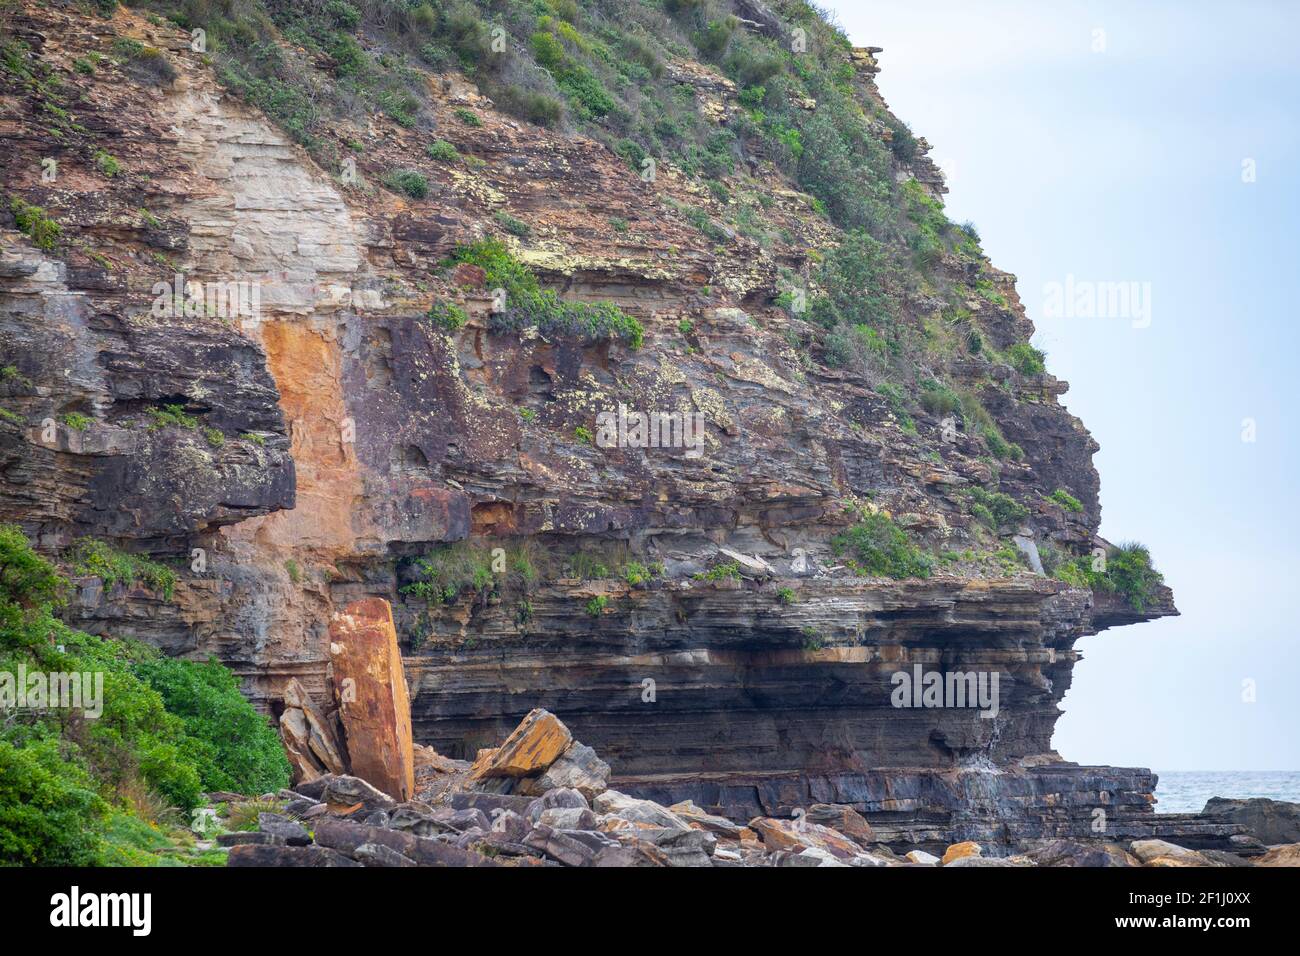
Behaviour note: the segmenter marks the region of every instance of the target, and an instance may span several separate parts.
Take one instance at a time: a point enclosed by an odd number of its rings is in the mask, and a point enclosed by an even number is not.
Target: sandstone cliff
[[[749,90],[683,52],[661,64],[703,119],[734,136],[731,168],[706,179],[665,160],[649,175],[577,126],[545,128],[510,115],[455,68],[413,67],[423,98],[419,120],[404,124],[379,111],[321,126],[310,143],[230,92],[224,54],[195,50],[191,30],[139,9],[94,18],[72,7],[25,3],[5,14],[0,170],[8,216],[0,230],[0,520],[16,522],[53,556],[87,536],[176,569],[174,594],[86,574],[67,615],[82,630],[142,639],[176,655],[219,657],[243,677],[252,700],[277,715],[292,679],[321,701],[332,700],[329,619],[344,604],[375,596],[391,601],[410,692],[414,739],[458,759],[499,741],[534,707],[550,709],[609,762],[620,790],[747,819],[820,803],[853,804],[879,829],[928,839],[1087,832],[1099,807],[1129,836],[1148,834],[1153,777],[1148,771],[1074,767],[1050,748],[1082,635],[1175,612],[1169,590],[1150,578],[1136,597],[1080,563],[1102,555],[1094,440],[1057,400],[1066,390],[1026,345],[1032,330],[1010,276],[986,262],[973,231],[942,219],[942,177],[878,95],[876,49],[823,49],[888,169],[878,189],[898,222],[871,239],[802,187],[769,139],[744,133]],[[508,327],[487,271],[463,251],[487,237],[562,302],[609,303],[638,327],[625,337]],[[999,675],[997,711],[891,705],[896,673],[922,670]],[[703,422],[699,447],[603,447],[600,416],[623,408]],[[792,25],[781,8],[745,0],[731,30],[783,44]],[[877,532],[921,563],[892,577],[867,568]],[[821,320],[815,306],[879,297],[887,320]],[[890,250],[892,272],[856,273],[836,249]],[[192,309],[163,288],[230,292]],[[421,188],[384,188],[397,169],[417,173]],[[814,117],[826,104],[800,95],[794,107]],[[322,77],[339,69],[301,56]],[[581,12],[594,36],[601,12]]]

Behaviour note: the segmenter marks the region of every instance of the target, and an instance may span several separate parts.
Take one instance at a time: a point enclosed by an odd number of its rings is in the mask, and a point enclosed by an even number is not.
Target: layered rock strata
[[[180,573],[172,599],[133,584],[80,579],[67,616],[83,630],[145,640],[173,654],[216,655],[240,674],[253,701],[302,731],[303,693],[322,704],[340,693],[331,622],[356,602],[389,601],[410,689],[413,737],[459,759],[498,742],[535,706],[551,709],[607,761],[619,788],[743,820],[829,802],[852,805],[899,844],[1091,833],[1098,809],[1127,836],[1164,833],[1151,811],[1150,772],[1063,764],[1050,739],[1083,635],[1175,612],[1167,589],[1141,610],[1019,567],[998,572],[959,563],[923,582],[854,577],[828,542],[863,510],[884,510],[936,552],[987,547],[964,491],[994,480],[980,437],[918,408],[907,421],[869,381],[800,355],[798,322],[777,305],[783,274],[809,275],[812,250],[841,237],[768,161],[753,160],[776,243],[708,239],[677,208],[723,208],[671,167],[649,185],[595,142],[529,127],[462,95],[458,79],[432,84],[440,132],[476,164],[452,169],[429,162],[424,135],[380,118],[336,134],[367,141],[360,185],[334,180],[264,116],[224,92],[184,32],[122,9],[92,30],[81,13],[27,4],[10,18],[33,66],[58,73],[79,129],[52,143],[31,89],[7,87],[0,98],[4,189],[39,203],[62,223],[63,245],[43,251],[6,223],[0,261],[0,421],[0,519],[18,522],[50,554],[87,535],[173,564]],[[974,391],[1022,458],[997,464],[1000,490],[1025,505],[1017,540],[1081,553],[1100,544],[1096,442],[1058,400],[1067,385],[1048,374],[1026,375],[981,355],[952,362],[948,374]],[[515,256],[567,299],[613,301],[645,326],[643,348],[489,332],[491,291],[438,270],[453,247],[483,236],[503,209],[533,222],[532,240],[506,238]],[[461,541],[532,553],[545,572],[525,597],[495,591],[442,603],[412,595],[412,557]],[[619,405],[704,416],[702,451],[597,447],[574,436]],[[894,674],[931,671],[999,677],[996,708],[894,707]],[[971,320],[994,349],[1025,341],[1032,330],[1009,275],[982,264],[991,292],[965,302]],[[143,85],[112,64],[84,76],[74,62],[107,49],[113,32],[159,48],[179,75],[170,85]],[[178,275],[183,286],[238,282],[257,290],[258,310],[218,316],[166,309]],[[682,79],[717,123],[734,114],[735,84],[695,63]],[[430,196],[415,203],[364,184],[397,165],[423,169]],[[874,83],[877,48],[850,53],[854,87],[871,110],[886,110]],[[892,171],[938,196],[944,187],[922,144]],[[424,318],[435,298],[462,302],[468,324],[451,334]],[[105,178],[87,157],[108,141],[126,173]],[[730,554],[745,557],[741,578],[697,579]],[[615,572],[633,558],[663,571],[634,585]],[[918,291],[904,305],[920,322],[943,305]],[[607,571],[598,577],[569,573],[578,557],[597,553]],[[308,725],[302,761],[318,774],[335,769],[313,749]],[[742,20],[777,30],[763,4],[745,4]],[[398,762],[374,771],[402,791],[409,771]],[[473,131],[452,122],[469,101],[482,119]],[[391,645],[383,686],[401,687]],[[54,184],[39,175],[48,155],[61,162]],[[1047,497],[1068,487],[1077,511]],[[941,264],[956,279],[968,265]]]

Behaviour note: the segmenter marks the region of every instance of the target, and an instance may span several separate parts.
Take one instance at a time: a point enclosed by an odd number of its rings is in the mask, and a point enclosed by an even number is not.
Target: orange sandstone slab
[[[414,795],[414,759],[409,697],[389,603],[379,597],[353,602],[333,615],[330,624],[330,646],[335,688],[339,701],[353,773],[400,802]]]
[[[947,865],[955,860],[971,856],[982,856],[982,847],[974,841],[964,841],[949,846],[942,857],[942,864]]]
[[[518,778],[542,772],[564,753],[572,742],[572,735],[565,725],[551,713],[543,709],[533,709],[502,744],[488,756],[481,752],[470,777],[476,779],[498,777]]]

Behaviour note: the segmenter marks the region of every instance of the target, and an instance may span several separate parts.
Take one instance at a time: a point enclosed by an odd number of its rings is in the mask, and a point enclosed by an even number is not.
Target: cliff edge
[[[782,815],[814,803],[851,804],[897,843],[1089,833],[1100,807],[1123,833],[1151,834],[1151,772],[1074,766],[1050,748],[1082,635],[1178,612],[1144,548],[1101,541],[1094,439],[1058,401],[1068,386],[1048,372],[1010,275],[987,262],[974,226],[949,223],[928,146],[889,111],[875,84],[880,49],[856,47],[802,4],[721,3],[383,6],[251,4],[243,20],[164,1],[88,15],[72,5],[21,3],[3,13],[0,182],[0,512],[77,579],[69,624],[233,667],[260,708],[280,714],[289,682],[332,700],[329,621],[336,608],[372,596],[392,603],[418,742],[470,761],[536,707],[551,710],[609,762],[619,790],[738,818]],[[143,573],[104,578],[86,548],[170,569],[166,594]]]

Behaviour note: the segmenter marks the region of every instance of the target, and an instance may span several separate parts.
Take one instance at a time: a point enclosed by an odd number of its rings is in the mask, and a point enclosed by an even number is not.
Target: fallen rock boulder
[[[348,856],[335,850],[321,846],[292,847],[288,846],[246,844],[233,847],[227,858],[227,866],[244,867],[358,867],[362,865]]]
[[[653,801],[638,799],[614,790],[608,790],[594,798],[592,803],[593,809],[598,813],[614,817],[629,823],[668,829],[690,829],[686,820]]]
[[[1029,851],[1026,855],[1039,865],[1057,867],[1131,867],[1140,865],[1140,860],[1115,843],[1095,843],[1066,840],[1057,840]]]
[[[964,841],[952,845],[947,848],[941,860],[943,866],[948,866],[960,859],[975,856],[981,856],[983,851],[981,845],[972,841]]]
[[[1130,844],[1130,851],[1144,866],[1159,867],[1178,867],[1217,866],[1221,865],[1198,852],[1161,840],[1138,840]]]
[[[1268,867],[1300,867],[1300,843],[1273,847],[1254,860],[1254,865]]]
[[[522,721],[499,748],[486,752],[481,752],[470,772],[470,779],[476,781],[494,778],[519,778],[544,772],[568,749],[573,739],[567,727],[554,715],[543,709],[533,709]]]
[[[259,832],[269,834],[280,839],[286,844],[292,846],[306,846],[312,842],[312,838],[306,829],[299,823],[279,814],[264,812],[258,814]]]
[[[326,773],[342,774],[347,772],[348,764],[333,720],[327,717],[315,704],[297,679],[292,677],[285,686],[283,694],[285,709],[280,719],[281,736],[292,768],[294,782],[310,781]]]
[[[867,820],[851,807],[831,804],[814,804],[807,809],[806,818],[809,822],[828,827],[848,837],[864,847],[875,843],[875,835]]]
[[[390,605],[379,597],[355,601],[333,615],[330,622],[330,650],[335,688],[345,731],[352,775],[362,777],[399,802],[409,799],[414,793],[414,757],[409,698]]]
[[[551,764],[540,777],[524,780],[518,789],[520,794],[540,794],[556,788],[574,789],[580,792],[589,800],[606,790],[611,772],[609,765],[599,758],[594,749],[574,740],[560,757]]]
[[[838,832],[827,827],[807,822],[806,817],[798,820],[789,820],[774,818],[756,818],[749,823],[749,828],[758,834],[768,852],[783,850],[798,852],[810,848],[824,850],[840,860],[850,860],[862,851],[857,844]]]
[[[1201,814],[1219,821],[1240,824],[1263,843],[1267,845],[1300,843],[1300,803],[1278,801],[1265,798],[1231,799],[1216,797],[1207,802]]]

